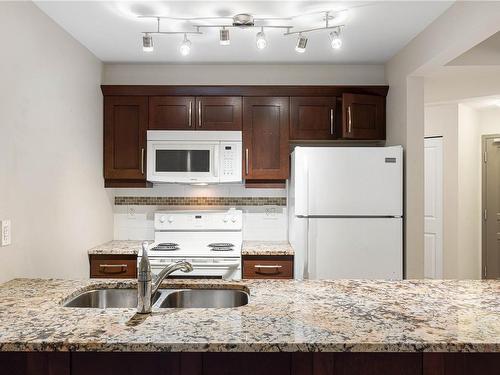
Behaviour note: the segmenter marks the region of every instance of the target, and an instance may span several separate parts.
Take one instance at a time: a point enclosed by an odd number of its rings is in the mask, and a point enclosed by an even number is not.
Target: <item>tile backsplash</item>
[[[286,197],[177,197],[125,196],[115,196],[115,205],[143,205],[166,206],[268,206],[272,205],[279,206],[286,206]]]

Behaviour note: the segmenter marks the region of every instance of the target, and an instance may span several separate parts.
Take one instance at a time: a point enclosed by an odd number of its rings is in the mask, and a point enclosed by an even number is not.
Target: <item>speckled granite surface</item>
[[[0,351],[58,350],[91,351],[434,351],[500,351],[500,281],[414,281],[394,282],[372,281],[300,281],[285,280],[219,281],[202,281],[172,280],[166,286],[175,287],[217,286],[222,284],[235,288],[248,288],[251,296],[249,305],[231,309],[157,309],[144,318],[134,319],[135,309],[82,309],[61,307],[63,301],[81,291],[104,286],[135,287],[134,280],[61,280],[18,279],[0,285]]]
[[[141,245],[143,241],[121,240],[113,240],[88,250],[88,255],[137,255],[141,249]]]
[[[294,255],[294,251],[288,241],[244,241],[242,247],[242,255]]]

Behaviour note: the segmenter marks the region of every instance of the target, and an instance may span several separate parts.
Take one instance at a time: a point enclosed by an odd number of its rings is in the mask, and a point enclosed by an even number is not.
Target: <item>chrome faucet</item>
[[[142,242],[142,255],[138,271],[138,299],[137,312],[140,313],[146,314],[151,312],[152,298],[154,296],[162,282],[167,276],[176,271],[180,270],[187,273],[193,270],[192,264],[184,260],[169,264],[157,275],[152,274],[150,263],[148,256],[148,242]]]

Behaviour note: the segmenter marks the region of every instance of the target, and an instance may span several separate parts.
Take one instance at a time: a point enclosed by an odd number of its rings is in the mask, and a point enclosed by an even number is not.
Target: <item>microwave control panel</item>
[[[242,176],[241,172],[242,158],[241,143],[235,142],[224,142],[220,144],[220,172],[221,170],[220,181],[223,182],[234,182],[241,181]]]

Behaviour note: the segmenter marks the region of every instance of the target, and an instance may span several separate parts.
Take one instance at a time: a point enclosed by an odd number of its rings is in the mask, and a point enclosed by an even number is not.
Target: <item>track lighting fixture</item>
[[[264,31],[262,27],[261,30],[261,31],[257,33],[256,38],[256,45],[258,49],[263,49],[266,47],[267,43],[266,37]]]
[[[186,34],[184,34],[184,38],[182,44],[181,42],[180,51],[181,55],[185,56],[189,55],[191,47],[191,41],[188,39]]]
[[[306,49],[308,38],[304,36],[301,34],[299,34],[295,48],[296,52],[300,53],[304,53]]]
[[[342,41],[340,33],[340,29],[333,31],[330,33],[331,47],[334,49],[340,49],[342,45]]]
[[[225,27],[223,27],[220,31],[220,45],[227,46],[225,45],[230,45],[230,41],[229,30],[225,29]]]
[[[153,39],[151,35],[147,33],[143,35],[143,51],[146,52],[152,52],[154,49]]]

